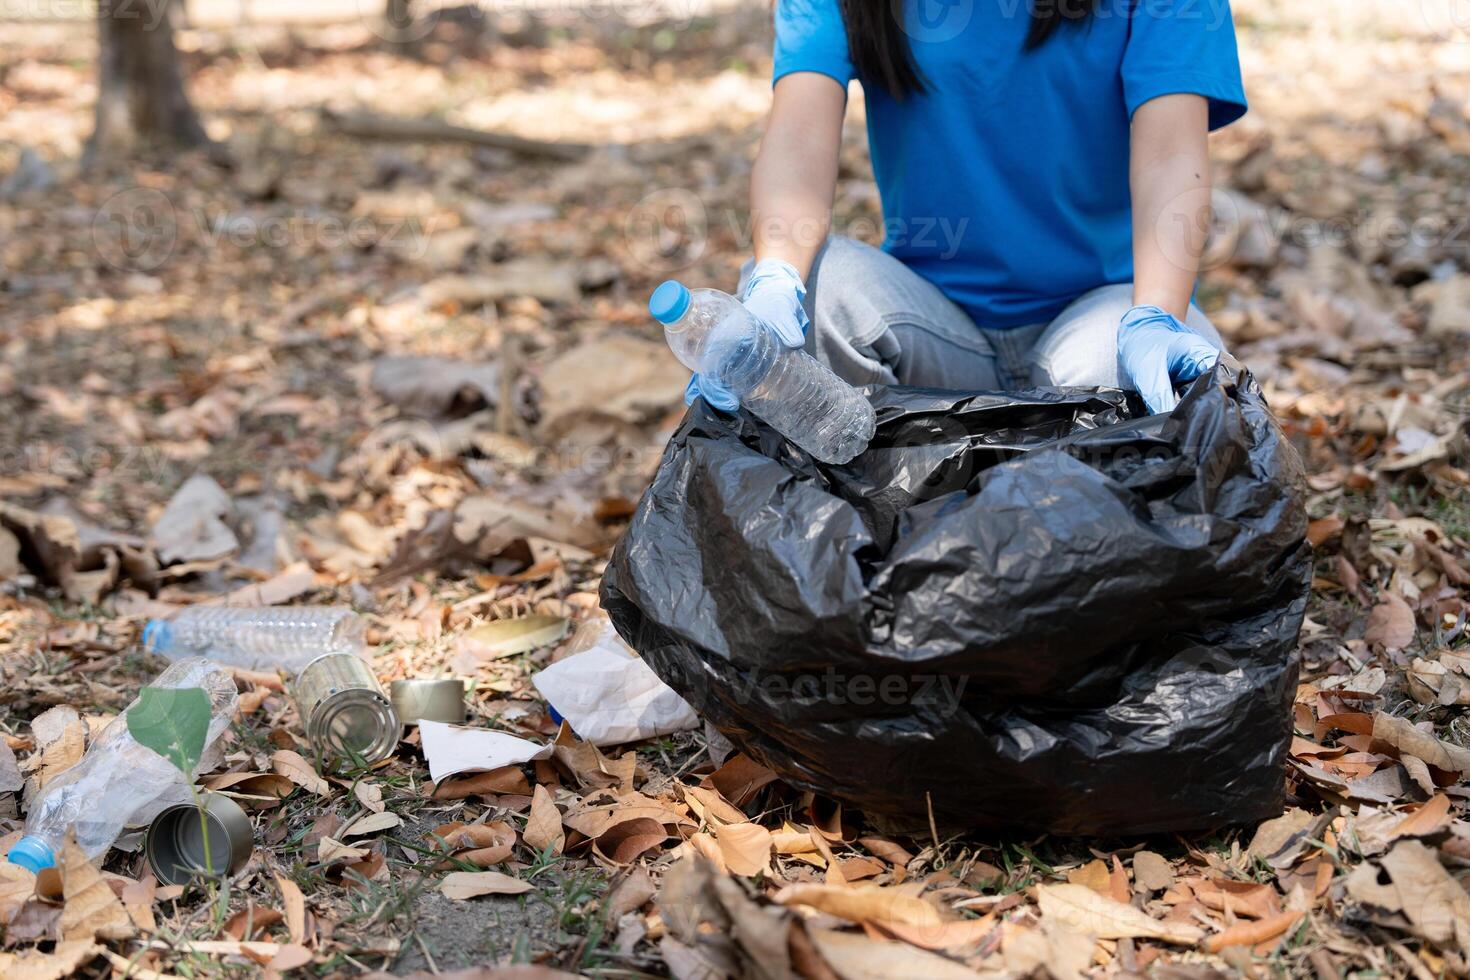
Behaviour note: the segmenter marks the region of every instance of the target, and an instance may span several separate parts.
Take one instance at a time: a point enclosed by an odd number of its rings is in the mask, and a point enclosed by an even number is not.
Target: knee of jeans
[[[872,308],[871,295],[875,273],[874,253],[881,258],[884,254],[870,246],[842,236],[831,236],[817,256],[808,279],[806,305],[813,331],[837,333],[850,338],[855,337],[878,313]]]
[[[1125,383],[1119,366],[1116,345],[1094,344],[1078,345],[1073,349],[1062,348],[1049,358],[1036,363],[1033,377],[1038,384],[1062,387],[1132,387]]]

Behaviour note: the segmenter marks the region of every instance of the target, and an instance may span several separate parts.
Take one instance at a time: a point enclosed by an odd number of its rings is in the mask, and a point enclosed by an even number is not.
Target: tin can
[[[253,848],[253,827],[245,811],[229,797],[214,793],[205,793],[200,795],[203,812],[192,803],[174,804],[161,811],[149,825],[145,839],[147,860],[157,880],[166,884],[185,884],[200,878],[224,878],[245,867]]]
[[[401,725],[393,707],[366,661],[353,653],[331,653],[318,657],[301,670],[293,684],[293,695],[308,738],[320,757],[338,764],[371,765],[393,755],[401,734]]]
[[[467,719],[464,682],[459,679],[408,679],[393,681],[390,686],[391,702],[401,722],[406,725],[416,724],[425,720],[463,725]]]

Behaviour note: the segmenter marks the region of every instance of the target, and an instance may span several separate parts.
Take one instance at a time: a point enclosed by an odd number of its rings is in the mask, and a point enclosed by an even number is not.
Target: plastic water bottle
[[[102,856],[112,845],[125,827],[147,823],[166,807],[192,799],[184,776],[167,758],[136,742],[128,731],[125,712],[111,721],[93,741],[80,761],[45,784],[30,805],[24,834],[7,853],[10,861],[36,872],[55,864],[69,827],[74,829],[78,845],[90,860]],[[212,712],[201,771],[218,763],[218,738],[231,723],[239,701],[235,680],[221,667],[199,658],[173,663],[149,685],[156,688],[203,688],[210,698]]]
[[[171,660],[197,656],[244,669],[266,671],[282,668],[294,676],[313,659],[325,654],[350,652],[365,658],[365,628],[361,619],[350,609],[343,607],[247,607],[191,606],[166,619],[150,620],[143,632],[144,647]]]
[[[657,287],[649,301],[650,313],[664,326],[666,341],[677,358],[688,368],[729,388],[749,410],[813,456],[828,463],[845,463],[864,451],[876,428],[875,411],[863,395],[805,352],[786,348],[771,331],[754,318],[733,296],[707,287],[692,291],[672,279]]]

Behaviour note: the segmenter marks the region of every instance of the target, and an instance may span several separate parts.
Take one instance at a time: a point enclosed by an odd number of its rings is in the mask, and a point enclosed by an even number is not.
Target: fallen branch
[[[322,120],[348,135],[372,139],[418,141],[454,141],[497,148],[528,156],[545,157],[567,161],[579,160],[591,150],[584,144],[537,140],[513,135],[458,126],[433,118],[407,118],[383,116],[365,112],[340,113],[323,107],[320,112]]]

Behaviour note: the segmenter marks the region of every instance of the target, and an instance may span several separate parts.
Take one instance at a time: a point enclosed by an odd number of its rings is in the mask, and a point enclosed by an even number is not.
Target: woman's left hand
[[[1119,361],[1124,373],[1143,397],[1151,413],[1165,413],[1173,410],[1179,402],[1173,386],[1194,379],[1214,366],[1220,354],[1219,349],[1168,312],[1156,306],[1135,306],[1124,315],[1120,324],[1118,338]]]

